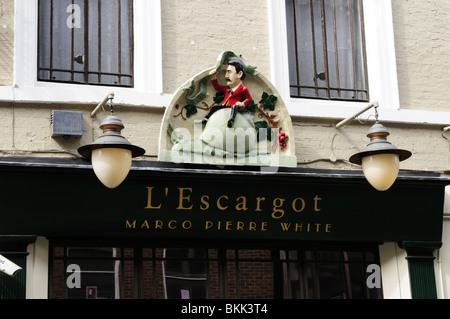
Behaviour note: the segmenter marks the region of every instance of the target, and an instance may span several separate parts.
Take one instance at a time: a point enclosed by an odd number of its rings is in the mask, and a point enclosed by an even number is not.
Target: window
[[[39,0],[38,35],[38,80],[45,81],[132,87],[133,83],[132,69],[133,45],[132,0],[56,0]]]
[[[163,250],[163,256],[165,256],[164,267],[164,275],[166,291],[165,295],[167,299],[206,299],[207,283],[207,267],[206,256],[207,250],[203,249],[180,249],[170,248]]]
[[[358,0],[286,0],[286,15],[289,63],[290,93],[291,97],[368,101],[368,95],[366,71],[366,64],[362,2]]]
[[[296,29],[288,30],[287,26],[294,22],[294,13],[290,6],[294,4],[293,0],[267,0],[268,4],[271,65],[271,80],[284,102],[291,116],[316,117],[332,119],[342,119],[360,110],[368,104],[368,100],[378,102],[383,111],[383,118],[393,120],[405,120],[405,112],[398,112],[400,106],[399,97],[391,0],[380,1],[364,0],[354,0],[342,2],[342,0],[334,0],[334,11],[332,0],[311,0],[296,1]],[[292,37],[293,31],[301,29],[301,40],[311,33],[309,41],[315,41],[315,45],[310,47],[309,52],[302,52],[303,56],[311,61],[309,74],[303,70],[297,69],[295,65],[291,66],[291,62],[296,62],[295,45],[288,36]],[[344,41],[346,45],[351,44],[353,38],[353,50],[344,49],[347,60],[343,59],[340,50],[331,50],[337,47]],[[334,35],[335,30],[340,33],[343,29],[347,34],[344,38]],[[310,13],[302,21],[300,11]],[[328,23],[318,22],[323,15]],[[342,71],[343,66],[336,69],[336,66],[345,64],[349,65]],[[312,59],[313,51],[317,57],[314,65]],[[361,43],[355,38],[361,32]],[[313,26],[315,31],[315,38],[311,37]],[[326,51],[324,52],[324,40],[326,40]],[[353,30],[353,37],[347,36]],[[350,20],[350,11],[354,19]],[[297,75],[301,78],[297,82]],[[299,48],[301,43],[297,43]],[[290,71],[294,68],[295,72]]]
[[[140,246],[116,247],[81,247],[61,245],[56,245],[51,249],[50,290],[50,299],[83,299],[87,298],[108,299],[290,299],[328,299],[332,298],[359,299],[375,299],[382,298],[382,287],[367,287],[367,279],[371,273],[367,271],[369,265],[380,265],[377,246],[339,248],[319,247],[274,248],[270,249],[246,247],[225,247],[167,248]],[[79,286],[70,286],[66,283],[72,283],[78,274]],[[73,271],[78,268],[79,273]]]
[[[103,24],[118,26],[125,22],[118,23],[118,0],[110,1],[117,4],[111,6],[107,0],[86,0],[89,6],[84,6],[84,0],[53,0],[53,7],[60,7],[59,13],[48,11],[46,16],[62,14],[64,18],[59,21],[63,30],[55,30],[56,34],[64,32],[75,41],[72,48],[72,42],[60,49],[67,51],[68,57],[61,57],[59,61],[53,60],[57,65],[50,66],[50,57],[46,58],[48,62],[45,66],[41,61],[47,55],[50,56],[49,43],[46,55],[41,52],[39,19],[41,0],[15,0],[14,86],[0,90],[0,94],[7,95],[10,100],[52,103],[88,103],[97,104],[113,90],[116,95],[117,103],[125,103],[129,105],[167,106],[172,96],[163,92],[161,20],[161,0],[120,0],[120,8],[130,5],[130,32],[120,29],[121,37],[120,45],[123,50],[118,51],[114,48],[113,63],[108,62],[108,56],[111,45],[119,46],[118,36],[105,42],[89,40],[90,53],[84,53],[84,58],[78,50],[78,45],[84,49],[84,30],[91,30],[83,26],[89,21],[84,19],[86,10],[94,4],[102,3],[101,9],[102,15],[99,20],[89,16],[91,29],[101,23],[100,27],[105,31]],[[121,11],[121,21],[129,16]],[[58,51],[57,44],[52,43],[53,51]],[[100,64],[96,54],[102,51]],[[47,29],[47,42],[49,41],[50,29]],[[114,58],[121,54],[120,63]],[[47,5],[51,4],[51,0],[44,0]],[[114,33],[119,32],[119,28],[114,28]],[[94,17],[98,14],[98,6],[95,12]],[[91,66],[100,66],[99,70]],[[85,75],[85,66],[89,72]],[[50,76],[50,69],[55,72]],[[73,74],[74,81],[70,82]],[[53,81],[55,76],[58,82]]]
[[[366,282],[368,273],[366,271],[369,265],[378,263],[376,250],[345,250],[309,249],[304,251],[300,250],[284,250],[280,251],[280,255],[282,262],[283,277],[284,281],[283,286],[283,297],[292,299],[377,299],[382,297],[381,289],[368,288]]]
[[[54,249],[53,255],[55,259],[53,263],[53,293],[52,297],[58,299],[117,299],[121,296],[125,297],[133,294],[133,291],[125,290],[126,285],[134,279],[129,277],[130,273],[125,270],[129,269],[133,269],[133,251],[129,248],[122,249],[107,247],[59,247]],[[64,276],[65,273],[74,277],[62,281],[60,276]]]

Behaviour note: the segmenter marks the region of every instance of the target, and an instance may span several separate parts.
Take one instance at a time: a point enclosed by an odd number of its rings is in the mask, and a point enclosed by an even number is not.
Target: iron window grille
[[[38,13],[38,58],[37,79],[41,81],[112,86],[133,87],[133,0],[39,0]]]
[[[365,44],[363,10],[362,0],[286,0],[286,14],[289,66],[290,96],[296,98],[308,98],[332,100],[359,101],[369,101],[369,96]]]

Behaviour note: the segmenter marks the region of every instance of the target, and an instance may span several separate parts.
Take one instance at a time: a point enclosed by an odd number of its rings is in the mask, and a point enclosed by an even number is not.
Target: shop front
[[[407,252],[412,297],[436,298],[433,252],[441,246],[444,187],[449,182],[435,175],[401,175],[388,192],[380,192],[373,189],[360,172],[289,168],[279,168],[277,172],[262,172],[256,168],[231,167],[139,161],[135,162],[126,180],[116,189],[107,189],[96,179],[88,160],[40,159],[4,159],[0,164],[2,202],[1,243],[0,253],[9,258],[22,252],[22,266],[26,275],[26,245],[39,237],[47,237],[49,244],[48,298],[93,298],[150,299],[285,298],[383,298],[383,279],[381,275],[379,249],[386,243],[394,243]],[[24,296],[26,278],[14,277],[12,282],[2,273],[2,291],[8,291],[19,279],[23,283],[18,292],[2,293],[4,298]]]

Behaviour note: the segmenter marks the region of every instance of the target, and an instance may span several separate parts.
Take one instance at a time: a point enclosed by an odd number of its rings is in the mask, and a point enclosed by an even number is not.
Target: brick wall
[[[274,281],[273,262],[266,262],[261,260],[271,260],[271,254],[270,250],[238,250],[238,261],[233,262],[229,261],[227,264],[228,288],[229,298],[256,299],[274,299]]]

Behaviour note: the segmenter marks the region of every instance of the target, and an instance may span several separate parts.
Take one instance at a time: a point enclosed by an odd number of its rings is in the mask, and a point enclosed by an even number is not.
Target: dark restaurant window
[[[138,246],[126,246],[122,247],[98,246],[100,247],[56,244],[51,248],[50,277],[50,298],[55,299],[377,299],[382,298],[381,277],[378,286],[368,285],[368,279],[372,273],[368,271],[368,265],[379,267],[378,246],[370,246],[351,248],[330,247],[265,248],[219,247],[207,248],[173,247],[169,248]]]

